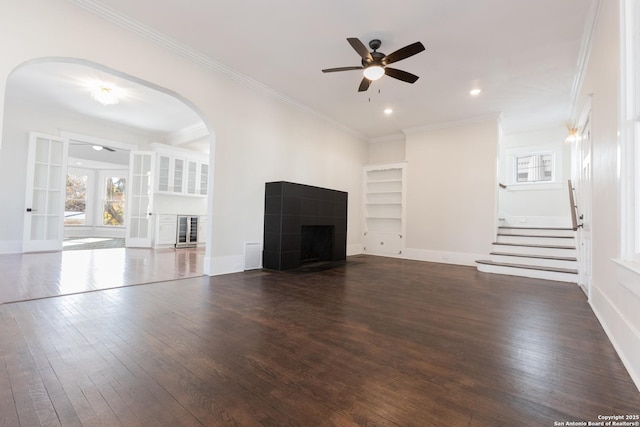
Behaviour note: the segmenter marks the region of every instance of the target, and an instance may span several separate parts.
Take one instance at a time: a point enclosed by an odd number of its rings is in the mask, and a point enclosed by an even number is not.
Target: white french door
[[[31,132],[29,136],[24,226],[23,237],[23,252],[56,251],[62,249],[64,220],[64,210],[68,148],[68,139]]]
[[[143,247],[147,248],[152,246],[153,234],[153,224],[151,208],[153,204],[152,196],[153,190],[154,153],[145,151],[131,151],[130,157],[129,188],[126,205],[126,216],[127,232],[125,242],[126,247]]]

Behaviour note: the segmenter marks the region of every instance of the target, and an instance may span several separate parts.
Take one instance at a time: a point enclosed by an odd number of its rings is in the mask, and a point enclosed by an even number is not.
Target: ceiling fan
[[[424,45],[420,42],[416,42],[399,49],[388,55],[376,51],[381,47],[381,41],[375,38],[368,43],[373,52],[369,52],[365,45],[357,38],[347,38],[348,42],[361,57],[361,66],[342,67],[325,69],[321,71],[325,73],[354,70],[364,70],[364,76],[358,89],[359,92],[367,91],[372,81],[380,78],[384,75],[409,83],[414,83],[419,77],[413,74],[397,69],[389,67],[387,65],[410,57],[425,50]]]

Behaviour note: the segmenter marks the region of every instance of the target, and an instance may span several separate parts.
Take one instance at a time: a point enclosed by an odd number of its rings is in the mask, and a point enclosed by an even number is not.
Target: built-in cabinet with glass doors
[[[157,155],[157,184],[155,192],[164,194],[194,196],[206,196],[209,170],[207,161],[203,159],[192,159],[186,158],[179,154],[159,153]]]
[[[206,197],[208,193],[208,182],[209,166],[206,157],[194,152],[160,144],[152,144],[156,153],[155,185],[154,193],[158,194],[182,197]],[[206,230],[206,215],[188,215],[194,212],[157,212],[155,219],[155,247],[192,247],[205,242]]]

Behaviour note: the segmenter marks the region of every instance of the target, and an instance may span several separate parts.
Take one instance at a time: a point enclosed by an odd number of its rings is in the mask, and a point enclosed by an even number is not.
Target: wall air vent
[[[261,268],[262,250],[261,243],[257,243],[245,242],[245,263],[244,270],[252,270]]]

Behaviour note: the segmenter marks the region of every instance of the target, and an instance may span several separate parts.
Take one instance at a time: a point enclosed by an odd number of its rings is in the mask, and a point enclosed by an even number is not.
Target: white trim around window
[[[620,119],[619,172],[621,187],[621,207],[621,261],[635,265],[636,270],[640,271],[640,4],[635,0],[620,0],[621,36],[620,56],[621,60],[620,69]]]
[[[558,189],[562,187],[563,146],[558,144],[551,145],[546,145],[531,147],[514,147],[506,149],[505,153],[507,158],[506,173],[507,184],[509,191],[530,190],[539,190]],[[518,160],[528,157],[540,159],[544,158],[551,162],[550,169],[548,167],[546,172],[549,179],[539,179],[535,178],[530,181],[524,181],[518,179]],[[538,172],[545,173],[542,166]]]

